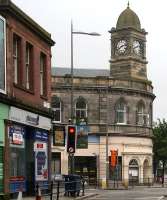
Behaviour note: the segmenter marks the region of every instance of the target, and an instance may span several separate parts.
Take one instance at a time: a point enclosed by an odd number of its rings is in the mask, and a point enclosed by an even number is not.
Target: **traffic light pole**
[[[70,152],[69,156],[70,168],[70,174],[74,174],[74,153],[71,154]]]

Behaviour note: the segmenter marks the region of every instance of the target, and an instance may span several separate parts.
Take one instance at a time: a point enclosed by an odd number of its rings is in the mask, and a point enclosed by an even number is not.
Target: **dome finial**
[[[127,7],[128,9],[129,7],[129,2],[128,0]]]

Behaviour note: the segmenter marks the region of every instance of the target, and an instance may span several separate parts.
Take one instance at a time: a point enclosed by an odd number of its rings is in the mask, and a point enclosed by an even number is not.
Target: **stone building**
[[[100,182],[105,179],[115,180],[113,179],[121,180],[123,184],[127,185],[132,181],[138,183],[143,183],[152,177],[152,109],[154,97],[152,83],[147,79],[146,40],[147,32],[141,28],[140,21],[137,15],[128,7],[122,12],[118,18],[116,26],[109,31],[111,35],[111,49],[110,70],[84,69],[75,69],[73,83],[73,110],[76,121],[81,118],[86,119],[89,130],[88,135],[88,148],[77,149],[75,155],[75,172],[87,176],[90,182],[96,177]],[[67,125],[71,114],[71,82],[70,69],[66,68],[52,68],[52,97],[53,107],[56,112],[57,125]],[[52,164],[58,163],[61,173],[68,173],[68,156],[65,147],[60,147],[53,145],[52,150],[53,157]],[[110,153],[115,151],[118,152],[116,167],[113,166],[113,158]]]
[[[54,44],[50,34],[19,8],[10,0],[0,0],[0,77],[0,194],[17,194],[21,190],[27,194],[32,194],[34,192],[36,183],[47,184],[49,180],[50,141],[51,115],[49,107],[50,103],[51,85],[50,79],[51,73],[51,48]]]

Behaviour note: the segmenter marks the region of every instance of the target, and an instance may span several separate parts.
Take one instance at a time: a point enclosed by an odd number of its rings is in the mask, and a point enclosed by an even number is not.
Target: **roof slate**
[[[89,77],[104,76],[108,76],[110,75],[110,71],[105,69],[91,69],[93,68],[89,69],[79,68],[74,68],[73,70],[74,76],[83,77]],[[70,75],[71,73],[71,68],[57,67],[52,67],[52,76],[61,76]]]

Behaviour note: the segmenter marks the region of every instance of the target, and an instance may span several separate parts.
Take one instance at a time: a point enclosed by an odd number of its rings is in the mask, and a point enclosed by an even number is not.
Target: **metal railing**
[[[36,200],[40,200],[42,198],[46,198],[50,200],[58,200],[63,196],[70,196],[75,197],[80,195],[80,192],[82,192],[81,195],[84,196],[85,194],[85,181],[84,179],[81,179],[77,180],[60,180],[52,181],[44,186],[40,185],[37,183],[35,188],[36,194],[35,192]]]

